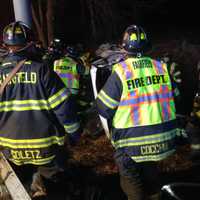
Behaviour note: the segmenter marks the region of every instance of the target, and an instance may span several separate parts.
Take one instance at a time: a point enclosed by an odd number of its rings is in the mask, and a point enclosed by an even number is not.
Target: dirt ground
[[[102,175],[106,175],[118,173],[118,170],[115,164],[113,157],[114,150],[108,138],[103,134],[97,138],[93,138],[92,139],[90,135],[84,135],[81,140],[79,144],[75,147],[73,149],[73,159],[82,166],[85,167],[89,167],[93,169],[96,173]],[[177,150],[176,154],[170,157],[166,160],[159,163],[160,170],[163,172],[174,172],[186,170],[190,169],[193,165],[193,163],[189,160],[190,148],[188,144],[184,144],[180,146],[179,146]]]

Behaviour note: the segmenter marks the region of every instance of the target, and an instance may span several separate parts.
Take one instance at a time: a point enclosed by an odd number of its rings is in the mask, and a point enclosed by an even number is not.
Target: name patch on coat
[[[34,159],[39,159],[41,158],[41,154],[39,150],[11,150],[11,154],[13,159],[17,160],[21,160]]]
[[[160,144],[156,144],[141,146],[140,148],[142,156],[143,155],[156,154],[167,151],[169,147],[168,148],[168,143],[158,143]]]
[[[149,76],[137,78],[135,79],[127,80],[127,84],[128,90],[132,90],[137,88],[146,86],[150,85],[159,84],[166,84],[167,82],[167,77],[164,76],[166,75],[151,75],[153,76]]]
[[[21,83],[28,84],[36,84],[37,80],[37,76],[36,72],[20,72],[16,73],[16,74],[8,84],[17,84]],[[9,74],[1,74],[0,77],[0,84],[4,81]]]

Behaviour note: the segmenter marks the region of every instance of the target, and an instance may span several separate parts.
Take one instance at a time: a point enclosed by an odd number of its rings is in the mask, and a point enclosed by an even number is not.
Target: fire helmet
[[[132,26],[127,27],[123,35],[122,46],[127,52],[135,54],[140,53],[142,53],[148,50],[149,50],[150,46],[151,46],[146,34],[144,30],[141,26],[134,25],[130,25]]]
[[[4,44],[9,45],[25,45],[33,39],[32,31],[31,31],[30,27],[23,22],[19,21],[15,21],[17,22],[13,22],[6,26],[3,31],[3,40]]]
[[[62,56],[64,54],[65,48],[65,44],[62,40],[58,38],[54,38],[50,43],[50,44],[48,48],[49,53],[57,54],[58,55]]]

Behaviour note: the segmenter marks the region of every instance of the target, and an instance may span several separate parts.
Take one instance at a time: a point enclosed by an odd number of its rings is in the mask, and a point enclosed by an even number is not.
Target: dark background
[[[101,43],[107,40],[116,40],[120,38],[122,33],[127,26],[131,24],[139,24],[143,26],[147,31],[150,35],[151,38],[156,40],[161,38],[172,39],[188,38],[197,40],[195,42],[199,41],[199,35],[200,31],[199,22],[199,6],[193,1],[187,1],[185,2],[177,0],[149,0],[143,1],[142,5],[135,6],[134,0],[113,0],[115,3],[115,7],[113,7],[115,30],[109,32],[109,26],[113,26],[113,21],[109,20],[109,16],[105,16],[99,24],[98,30],[98,34],[97,39],[95,39],[97,43]],[[76,42],[79,40],[87,41],[90,43],[92,38],[91,35],[90,17],[88,13],[86,7],[85,17],[80,15],[81,11],[80,1],[68,1],[68,3],[63,3],[62,9],[66,12],[60,12],[56,15],[56,19],[57,25],[56,32],[58,37],[63,37],[68,42]]]
[[[113,16],[112,21],[108,14],[102,14],[103,12],[107,13],[111,10],[102,4],[107,1],[101,1],[102,5],[102,9],[95,13],[95,17],[97,29],[97,34],[95,38],[92,37],[91,20],[89,12],[88,4],[84,4],[82,0],[57,0],[56,2],[54,19],[55,25],[55,36],[65,40],[68,43],[83,42],[87,44],[94,43],[98,44],[107,41],[113,41],[119,39],[122,33],[127,26],[131,24],[139,24],[143,26],[150,35],[153,40],[158,40],[163,38],[168,39],[172,39],[189,38],[197,43],[200,39],[199,14],[199,7],[195,1],[165,0],[144,0],[140,1],[128,0],[110,0],[112,7],[112,12]],[[1,1],[0,14],[0,31],[2,32],[4,26],[14,20],[14,13],[12,4],[12,0]],[[112,29],[109,27],[115,27]]]
[[[1,2],[0,9],[0,42],[2,39],[2,33],[3,29],[6,25],[14,20],[14,13],[13,9],[12,0],[8,0]]]

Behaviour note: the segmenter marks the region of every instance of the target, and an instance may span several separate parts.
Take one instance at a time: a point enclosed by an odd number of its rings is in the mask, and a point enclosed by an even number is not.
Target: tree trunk
[[[48,0],[47,3],[47,11],[46,15],[47,23],[47,32],[48,40],[48,44],[51,44],[49,43],[53,40],[54,34],[53,28],[54,26],[54,5],[55,1],[53,0]]]
[[[31,5],[33,20],[35,25],[39,40],[42,42],[43,46],[43,47],[47,48],[50,43],[53,39],[54,35],[53,26],[54,28],[54,11],[55,5],[54,7],[55,0],[48,0],[44,1],[40,0],[32,0],[32,5]]]
[[[44,17],[40,16],[42,13],[38,12],[40,13],[39,15],[39,18],[37,13],[36,11],[36,7],[35,9],[32,1],[31,6],[31,8],[33,20],[35,25],[38,37],[38,38],[42,43],[44,48],[45,47],[46,49],[47,45],[45,38],[44,32],[42,26],[44,26],[40,23],[43,23],[43,20],[40,19],[44,19],[42,18]]]

